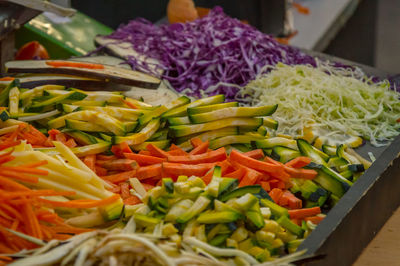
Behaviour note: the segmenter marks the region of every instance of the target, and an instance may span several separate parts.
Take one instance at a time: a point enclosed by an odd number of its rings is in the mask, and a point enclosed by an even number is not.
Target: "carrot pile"
[[[71,148],[78,146],[74,139],[56,129],[52,129],[48,131],[48,137],[31,125],[26,123],[20,123],[17,125],[15,125],[15,130],[11,131],[0,136],[0,149],[17,145],[23,140],[30,144],[34,147],[53,147],[52,141],[59,141]]]
[[[146,149],[134,154],[126,143],[119,144],[112,147],[113,155],[89,155],[83,158],[84,163],[114,187],[110,191],[120,194],[126,204],[134,204],[142,202],[135,196],[130,195],[129,178],[138,178],[146,190],[159,185],[163,177],[170,177],[175,181],[179,175],[201,177],[206,184],[210,183],[215,165],[221,166],[222,176],[239,179],[239,187],[250,185],[259,184],[273,196],[278,190],[282,193],[273,200],[282,206],[292,209],[301,208],[302,201],[296,197],[287,189],[291,187],[290,178],[299,178],[312,179],[317,176],[317,171],[303,168],[311,162],[311,158],[299,157],[284,164],[264,155],[262,150],[258,149],[243,153],[234,150],[228,155],[224,147],[214,150],[210,150],[208,141],[204,142],[197,138],[193,138],[191,142],[193,149],[188,153],[172,143],[169,151],[165,151],[151,144],[147,145]]]
[[[15,166],[7,166],[7,163],[15,159],[11,151],[0,154],[0,254],[12,254],[25,249],[31,249],[39,246],[35,243],[17,235],[14,231],[33,237],[40,240],[48,241],[52,239],[57,239],[62,240],[67,239],[73,235],[87,231],[87,229],[73,227],[65,223],[63,219],[56,214],[52,208],[58,207],[73,208],[92,208],[107,205],[119,199],[119,195],[114,195],[108,198],[101,200],[72,200],[62,202],[41,198],[47,196],[70,196],[75,194],[75,191],[34,190],[28,187],[38,182],[38,175],[47,175],[48,171],[38,168],[41,166],[47,164],[47,161],[42,161]],[[0,263],[9,261],[12,258],[5,256],[0,256]]]

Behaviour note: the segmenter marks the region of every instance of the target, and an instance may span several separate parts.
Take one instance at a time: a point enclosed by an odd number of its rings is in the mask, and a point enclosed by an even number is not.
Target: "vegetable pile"
[[[399,93],[391,89],[391,85],[386,81],[375,83],[368,79],[361,73],[354,72],[349,69],[335,68],[326,63],[318,62],[317,67],[303,66],[299,65],[293,66],[279,64],[269,73],[261,76],[248,84],[241,93],[251,98],[254,105],[266,105],[279,102],[279,107],[274,117],[280,124],[278,132],[295,136],[305,136],[308,130],[314,132],[315,137],[319,136],[319,142],[335,145],[346,139],[345,135],[363,138],[370,141],[374,146],[386,145],[399,134],[400,126],[397,120],[400,116],[400,108]]]
[[[205,95],[224,94],[228,100],[234,100],[240,88],[278,62],[289,64],[315,64],[314,58],[303,53],[292,47],[281,45],[271,37],[260,32],[254,28],[224,14],[220,7],[216,7],[206,16],[192,22],[158,26],[152,24],[148,21],[141,19],[130,21],[127,25],[123,25],[106,38],[113,40],[117,43],[122,41],[131,44],[133,49],[142,55],[138,56],[129,56],[127,61],[133,68],[155,74],[160,70],[164,71],[162,77],[170,82],[177,91],[198,97]],[[149,63],[146,58],[156,59],[158,63]]]

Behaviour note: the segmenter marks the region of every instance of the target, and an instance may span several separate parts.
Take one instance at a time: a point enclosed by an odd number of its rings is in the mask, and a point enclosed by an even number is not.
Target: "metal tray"
[[[372,146],[368,143],[358,149],[357,152],[367,159],[367,153],[372,152],[377,159],[341,199],[329,212],[327,216],[305,240],[300,246],[298,250],[307,249],[307,255],[325,255],[322,259],[305,263],[305,265],[351,265],[380,229],[397,208],[400,204],[400,135],[389,146],[377,148]],[[355,65],[363,69],[366,74],[386,79],[392,74],[374,68],[327,55],[310,51],[304,51],[308,54],[333,61],[340,62],[347,65]]]

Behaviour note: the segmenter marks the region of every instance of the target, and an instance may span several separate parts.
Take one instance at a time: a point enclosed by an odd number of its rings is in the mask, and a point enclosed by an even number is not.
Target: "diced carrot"
[[[313,223],[314,224],[318,224],[325,218],[321,216],[316,215],[318,216],[313,216],[304,218],[305,221],[309,221]]]
[[[128,171],[138,169],[139,167],[136,161],[135,160],[127,159],[118,159],[111,161],[107,161],[101,166],[108,170],[124,171]]]
[[[303,156],[301,156],[293,159],[286,163],[285,164],[286,166],[296,168],[302,168],[306,166],[311,163],[311,158]]]
[[[167,158],[169,162],[177,163],[190,164],[209,163],[221,161],[225,160],[227,158],[225,148],[223,147],[216,150],[209,152],[201,154],[196,155],[178,156],[168,156]]]
[[[156,177],[161,177],[162,171],[162,165],[160,164],[155,164],[151,165],[142,167],[139,168],[136,174],[136,176],[139,180],[144,179]]]
[[[76,147],[77,145],[77,144],[73,138],[71,138],[67,140],[65,144],[67,147],[72,148]]]
[[[209,142],[208,140],[204,142],[197,146],[188,153],[191,155],[195,155],[204,153],[208,151],[209,146]]]
[[[0,169],[0,175],[8,177],[24,182],[33,183],[37,183],[39,179],[35,176],[30,176],[20,173],[8,170]]]
[[[230,173],[224,175],[224,177],[236,178],[237,179],[240,181],[244,175],[245,174],[245,170],[244,168],[240,168]]]
[[[127,197],[129,198],[124,199],[124,204],[127,205],[134,205],[138,204],[142,202],[137,196],[131,195],[133,196]]]
[[[200,138],[196,137],[191,139],[190,138],[190,142],[193,147],[194,148],[195,148],[201,145],[203,142]]]
[[[119,183],[127,180],[136,176],[136,170],[129,170],[131,171],[127,171],[116,174],[111,175],[101,176],[103,179],[109,181],[113,183]]]
[[[168,158],[169,154],[161,149],[152,144],[148,144],[146,147],[146,148],[150,153],[153,156],[163,158]]]
[[[129,190],[129,184],[125,182],[123,182],[120,184],[121,192],[121,197],[122,199],[126,199],[130,197],[131,196]]]
[[[232,150],[230,154],[230,160],[234,161],[253,169],[264,172],[268,173],[271,177],[274,177],[280,179],[285,182],[288,182],[290,177],[284,170],[283,166],[278,165],[270,163],[259,161],[257,160],[244,155],[236,150]]]
[[[279,200],[278,204],[281,206],[288,206],[289,202],[289,199],[294,196],[290,191],[284,190]]]
[[[124,156],[129,159],[134,160],[141,166],[143,166],[161,163],[165,161],[166,161],[166,159],[148,155],[145,155],[133,153],[124,153]]]
[[[84,157],[83,161],[87,167],[88,166],[93,172],[96,172],[96,166],[95,168],[96,160],[96,155],[94,154],[92,155],[88,155]]]
[[[148,155],[151,156],[151,153],[149,151],[145,150],[140,150],[138,154],[144,155]]]
[[[285,183],[283,181],[279,180],[277,183],[277,188],[281,189],[285,189],[286,187]]]
[[[245,173],[238,186],[241,187],[250,185],[254,185],[257,181],[258,179],[262,174],[255,170],[251,169],[246,169]]]
[[[294,168],[285,166],[285,171],[293,178],[313,179],[318,175],[318,172],[312,169],[310,169]]]
[[[96,164],[95,169],[95,171],[98,176],[106,176],[108,173],[107,169],[103,168],[104,167],[98,166]]]
[[[261,187],[266,191],[269,192],[271,189],[270,185],[268,181],[264,181],[260,182]]]
[[[60,132],[59,134],[55,135],[55,140],[60,142],[64,144],[65,144],[67,140],[66,135]]]
[[[205,163],[194,165],[188,165],[179,163],[175,163],[166,162],[162,163],[163,171],[163,172],[166,176],[175,177],[182,175],[191,176],[204,176],[208,171],[214,167],[216,163]]]
[[[299,219],[305,219],[303,218],[314,216],[321,213],[321,211],[320,207],[313,207],[311,208],[306,208],[290,210],[288,211],[290,216],[290,218]]]
[[[264,153],[263,153],[262,149],[257,149],[253,150],[242,154],[244,155],[254,159],[258,160],[264,157]]]
[[[272,189],[269,193],[270,197],[274,200],[275,203],[279,204],[279,201],[283,193],[283,191],[281,189],[276,188]]]
[[[301,209],[302,207],[302,200],[298,198],[293,195],[293,197],[289,198],[289,202],[288,204],[290,209]]]
[[[74,62],[68,61],[46,61],[45,64],[56,68],[59,67],[70,67],[77,68],[96,69],[104,69],[104,65],[101,64],[91,63]]]

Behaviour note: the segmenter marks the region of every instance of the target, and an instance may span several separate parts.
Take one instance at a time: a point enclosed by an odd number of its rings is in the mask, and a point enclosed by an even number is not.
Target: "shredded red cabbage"
[[[265,71],[265,66],[273,66],[279,62],[291,65],[296,64],[310,64],[315,66],[314,58],[292,47],[280,44],[270,36],[263,33],[254,28],[226,15],[220,7],[215,7],[208,15],[189,23],[157,26],[144,19],[137,19],[119,27],[116,31],[107,37],[113,39],[131,43],[133,49],[145,56],[159,60],[158,68],[164,69],[163,78],[167,80],[177,91],[181,92],[189,88],[185,93],[190,95],[200,97],[202,90],[206,95],[225,94],[228,100],[234,100],[239,89],[237,85],[243,86],[255,78],[260,72]],[[130,56],[127,61],[134,69],[145,70],[149,72],[154,72],[154,68],[150,68],[143,60]]]

